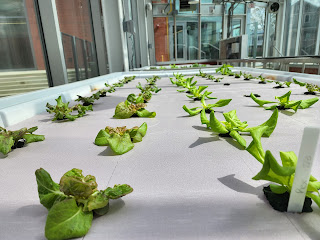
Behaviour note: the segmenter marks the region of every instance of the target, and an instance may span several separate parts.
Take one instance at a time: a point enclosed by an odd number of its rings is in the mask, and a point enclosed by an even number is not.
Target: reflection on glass
[[[262,56],[263,54],[264,29],[265,25],[265,8],[257,6],[253,7],[255,8],[249,8],[247,14],[247,21],[248,43],[248,56],[251,57],[255,58],[258,56]]]
[[[95,46],[92,27],[92,23],[90,9],[90,4],[88,0],[56,0],[57,11],[60,29],[63,41],[63,45],[69,82],[77,81],[98,76],[98,70]]]
[[[300,46],[300,55],[315,55],[316,46],[316,42],[319,29],[319,17],[320,5],[320,1],[305,0],[304,3],[302,17],[301,33]]]
[[[277,48],[276,47],[276,32],[277,18],[277,14],[275,13],[269,13],[269,21],[268,26],[269,30],[269,39],[266,39],[268,42],[269,40],[268,45],[269,47],[267,55],[268,56],[272,57],[273,56],[278,56],[279,53]]]
[[[47,88],[48,86],[48,82],[46,73],[45,64],[36,16],[34,5],[32,0],[0,0],[0,7],[0,70],[0,97],[1,97]]]
[[[219,59],[219,42],[222,36],[222,17],[202,17],[201,20],[201,50],[206,54],[202,54],[201,58],[204,59]]]
[[[241,34],[241,20],[239,19],[232,19],[232,29],[231,34],[232,32],[231,36],[233,37],[240,36]]]

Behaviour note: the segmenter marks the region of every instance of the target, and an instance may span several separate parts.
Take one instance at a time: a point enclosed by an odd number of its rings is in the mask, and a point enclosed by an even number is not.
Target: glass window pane
[[[296,43],[297,37],[297,31],[299,19],[300,4],[300,0],[289,0],[287,1],[286,10],[286,15],[285,22],[284,27],[285,25],[284,36],[284,49],[283,49],[286,56],[295,56]]]
[[[319,29],[319,17],[320,5],[320,1],[305,0],[304,3],[302,17],[301,29],[300,48],[300,54],[298,55],[315,55],[317,37]]]
[[[56,0],[56,4],[60,29],[63,41],[63,45],[68,76],[68,81],[71,82],[90,78],[98,76],[98,69],[96,53],[92,27],[92,23],[89,0]]]
[[[222,17],[201,17],[201,50],[206,53],[202,55],[202,59],[219,59],[219,42],[222,37]]]
[[[48,83],[43,52],[36,15],[35,7],[32,0],[0,0],[0,7],[0,70],[0,97],[12,95],[41,89],[48,88]]]
[[[256,6],[253,8],[249,8],[247,14],[247,23],[248,45],[248,56],[253,58],[258,57],[262,57],[263,55],[263,43],[264,39],[265,17],[265,7]]]

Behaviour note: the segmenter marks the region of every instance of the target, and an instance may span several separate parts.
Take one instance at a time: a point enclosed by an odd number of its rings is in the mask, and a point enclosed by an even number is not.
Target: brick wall
[[[156,60],[157,62],[168,61],[170,60],[169,51],[169,42],[167,18],[165,17],[155,17],[153,20],[154,24],[154,28],[155,48]]]

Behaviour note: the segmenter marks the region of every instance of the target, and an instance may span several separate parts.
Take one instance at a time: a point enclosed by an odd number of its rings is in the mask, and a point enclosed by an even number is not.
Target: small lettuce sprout
[[[320,91],[319,89],[319,86],[318,86],[314,84],[312,84],[306,83],[305,86],[307,90],[308,91],[303,94],[308,95],[315,95],[317,94],[315,93]]]
[[[250,74],[243,74],[244,80],[250,80],[255,78]]]
[[[155,85],[157,80],[161,78],[158,76],[154,76],[151,78],[146,78],[147,83],[150,85]]]
[[[222,82],[220,81],[224,78],[222,77],[217,77],[214,82]]]
[[[176,69],[180,67],[176,66],[176,64],[170,64],[170,68],[172,69]]]
[[[48,209],[48,214],[45,227],[45,237],[49,240],[60,240],[81,237],[87,234],[91,227],[94,214],[99,215],[104,215],[108,212],[109,206],[109,201],[113,199],[117,199],[131,193],[133,190],[128,184],[116,185],[113,188],[109,187],[104,190],[97,190],[98,185],[94,176],[90,175],[85,176],[82,174],[82,170],[75,168],[65,173],[60,180],[59,184],[53,181],[49,173],[41,168],[35,172],[38,189],[39,198],[42,205]]]
[[[79,95],[77,95],[78,97],[78,99],[74,100],[79,102],[81,101],[83,106],[86,106],[93,105],[93,104],[95,100],[96,99],[91,96],[89,97],[83,97]]]
[[[235,74],[235,76],[234,74],[235,78],[240,78],[242,75],[242,73],[241,70],[239,74]]]
[[[45,139],[44,135],[40,135],[32,134],[39,128],[36,126],[28,129],[27,128],[23,128],[19,130],[13,131],[7,130],[4,128],[0,127],[0,152],[6,155],[13,149],[17,148],[21,148],[25,146],[25,144],[31,143],[34,142],[42,141]]]
[[[104,129],[100,130],[98,134],[95,139],[95,144],[99,146],[110,146],[110,147],[116,154],[121,155],[129,151],[134,147],[133,143],[140,142],[141,142],[143,137],[146,135],[147,129],[147,125],[148,124],[144,123],[139,127],[135,127],[131,129],[127,129],[126,126],[122,127],[110,128],[112,127],[107,127]]]
[[[213,110],[210,114],[210,122],[204,113],[201,113],[201,123],[204,124],[214,132],[219,134],[219,136],[224,137],[230,137],[237,141],[243,148],[246,148],[246,140],[239,134],[246,132],[250,133],[257,146],[261,146],[261,142],[260,140],[261,136],[269,137],[275,129],[277,123],[278,117],[278,110],[276,109],[268,120],[264,123],[258,126],[249,128],[247,122],[243,122],[238,118],[236,114],[236,110],[233,110],[227,113],[223,113],[224,117],[226,121],[219,121],[215,116]]]
[[[295,171],[297,162],[297,155],[293,152],[280,152],[280,156],[282,164],[282,167],[269,150],[264,153],[261,144],[259,147],[254,141],[248,146],[247,151],[259,161],[263,166],[261,170],[257,175],[252,178],[255,180],[265,180],[270,181],[276,183],[264,188],[263,190],[266,197],[269,202],[274,209],[282,212],[287,211],[287,208],[294,178]],[[320,208],[320,195],[319,197],[320,182],[315,178],[311,175],[307,186],[306,200],[303,208],[303,212],[312,212],[311,204],[311,200],[307,198],[311,198]]]
[[[306,86],[307,83],[301,82],[297,80],[294,78],[293,77],[293,82],[298,85],[302,87]]]
[[[198,107],[192,108],[190,109],[186,107],[186,105],[183,106],[183,108],[190,116],[194,116],[200,113],[204,112],[203,114],[207,113],[211,113],[211,111],[214,111],[213,108],[218,107],[222,107],[228,105],[232,99],[221,99],[214,104],[206,104],[205,101],[205,97],[204,94],[201,100],[201,103],[202,107]]]
[[[221,73],[223,75],[228,75],[233,72],[232,71],[230,68],[233,68],[233,66],[225,64],[222,65],[222,66],[217,69],[216,68],[216,73]]]
[[[164,70],[162,69],[168,69],[166,67],[162,66],[160,66],[160,69]]]
[[[297,108],[303,109],[308,108],[314,104],[319,100],[317,97],[315,98],[304,100],[292,101],[288,100],[290,99],[291,91],[288,92],[282,96],[278,97],[274,97],[280,102],[269,101],[257,99],[251,92],[251,98],[260,106],[264,106],[265,104],[278,103],[269,107],[265,107],[266,110],[273,110],[277,108],[277,109],[282,110],[289,109],[293,109],[295,112],[299,109]]]
[[[110,88],[107,90],[105,90],[109,93],[112,93],[116,91],[115,87],[110,85],[106,83],[105,82],[105,86]]]
[[[195,100],[193,101],[199,101],[204,97],[208,99],[217,99],[213,97],[208,96],[213,92],[211,92],[205,91],[202,95],[201,91],[202,92],[209,86],[199,86],[198,88],[194,88],[190,89],[190,93],[193,95],[188,95],[186,96]]]
[[[147,111],[145,108],[147,105],[144,103],[136,103],[138,104],[130,103],[130,102],[126,100],[125,102],[121,102],[116,106],[114,118],[123,119],[129,118],[132,117],[139,117],[154,118],[156,115],[156,113]]]
[[[69,102],[65,103],[62,100],[60,95],[56,100],[57,104],[56,106],[50,105],[48,102],[46,106],[47,107],[46,111],[49,113],[53,113],[55,114],[53,119],[52,120],[52,121],[59,120],[68,120],[73,121],[77,118],[82,117],[87,113],[85,112],[90,110],[93,111],[92,106],[92,105],[87,106],[83,106],[80,104],[78,104],[72,107],[69,107]],[[73,115],[70,113],[74,111],[78,111],[78,113],[77,115]]]
[[[261,80],[257,83],[262,84],[266,84],[267,82],[266,78],[261,75],[257,78],[257,79]]]
[[[234,76],[236,74],[232,72],[230,72],[226,74],[229,76]]]
[[[185,89],[180,90],[176,90],[179,92],[183,92],[190,93],[191,89],[197,88],[195,86],[197,82],[197,81],[192,82],[192,81],[194,78],[194,76],[186,79],[185,80],[184,82],[181,82],[181,84]]]
[[[292,82],[284,81],[286,82],[275,81],[274,83],[278,85],[274,87],[272,87],[277,89],[280,88],[284,88],[284,84],[285,85],[288,87],[290,87],[290,86]]]
[[[199,69],[199,74],[196,74],[196,76],[199,76],[203,78],[207,78],[208,76],[208,74],[204,73],[200,70]]]

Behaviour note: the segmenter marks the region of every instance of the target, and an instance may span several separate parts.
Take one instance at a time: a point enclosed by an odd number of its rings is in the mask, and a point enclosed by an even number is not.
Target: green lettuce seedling
[[[154,76],[151,78],[146,78],[147,83],[150,85],[155,85],[157,80],[161,78],[158,76]]]
[[[87,106],[83,106],[80,104],[76,105],[72,107],[69,107],[69,102],[65,103],[62,100],[60,95],[56,100],[57,104],[56,106],[50,105],[48,102],[46,106],[47,107],[46,111],[49,113],[53,113],[55,114],[53,120],[51,121],[60,120],[68,120],[73,121],[77,118],[82,117],[87,113],[85,112],[90,110],[93,111],[92,106],[92,105]],[[77,115],[73,115],[70,113],[74,111],[78,111],[78,113]]]
[[[176,64],[170,64],[170,68],[172,69],[176,69],[180,67],[176,66]]]
[[[239,74],[235,74],[235,76],[234,74],[235,78],[240,78],[242,75],[242,73],[241,70]]]
[[[186,105],[183,106],[183,108],[190,116],[194,116],[200,113],[204,112],[204,114],[207,113],[211,113],[211,111],[214,111],[213,108],[218,107],[222,107],[228,105],[232,99],[221,99],[215,103],[213,104],[206,104],[205,101],[205,97],[204,94],[201,100],[201,103],[202,107],[198,107],[192,108],[190,109],[186,107]]]
[[[255,78],[250,74],[243,74],[244,80],[250,80]]]
[[[261,80],[257,83],[262,84],[266,84],[267,82],[266,78],[261,75],[257,78],[257,79]]]
[[[280,88],[284,88],[284,84],[285,85],[288,87],[290,87],[290,86],[292,82],[284,81],[286,82],[275,81],[274,83],[278,85],[272,88],[277,88],[275,89]]]
[[[269,151],[264,152],[261,145],[257,145],[257,142],[253,142],[248,146],[247,151],[259,161],[263,165],[261,171],[257,175],[252,178],[255,180],[265,180],[270,181],[276,183],[269,186],[272,193],[279,195],[286,193],[291,193],[297,161],[297,157],[294,152],[280,152],[280,156],[282,164],[282,167]],[[311,175],[308,183],[307,184],[307,190],[306,197],[311,198],[320,208],[320,195],[319,197],[320,182],[315,178]],[[273,207],[277,210],[282,211],[286,211],[286,207],[283,209],[283,206],[276,206],[280,204],[273,204]],[[288,197],[286,200],[289,201]],[[271,205],[273,203],[270,201]],[[287,201],[286,205],[289,203]],[[282,209],[278,209],[281,207]]]
[[[194,88],[190,89],[190,93],[193,95],[188,95],[186,96],[195,100],[193,101],[201,100],[203,96],[208,99],[217,99],[213,97],[208,96],[213,92],[211,92],[205,91],[202,95],[201,91],[202,92],[209,86],[199,86],[198,88]]]
[[[40,135],[32,134],[39,128],[36,126],[28,129],[27,128],[23,128],[19,130],[13,131],[7,130],[4,128],[0,127],[0,152],[1,152],[5,155],[7,155],[12,149],[19,148],[23,147],[26,144],[34,142],[42,141],[45,139],[44,135]]]
[[[278,103],[276,104],[269,107],[265,107],[266,110],[272,110],[278,108],[276,109],[282,110],[289,109],[293,109],[295,112],[299,109],[297,108],[303,109],[308,108],[314,104],[319,100],[317,97],[315,98],[304,100],[293,101],[289,101],[291,93],[291,91],[288,92],[282,96],[278,97],[274,97],[280,102],[275,102],[271,101],[261,100],[257,98],[251,93],[250,97],[260,106],[264,106],[265,104]]]
[[[294,78],[293,77],[293,82],[298,85],[302,87],[306,86],[306,83],[302,82],[299,81]]]
[[[110,146],[110,147],[116,154],[121,155],[129,151],[134,147],[133,143],[140,142],[141,142],[143,137],[146,135],[147,129],[147,123],[143,123],[140,127],[135,127],[131,129],[127,129],[126,126],[122,127],[110,128],[112,127],[107,127],[104,129],[100,130],[98,134],[95,139],[95,144],[99,146]]]
[[[208,74],[204,73],[200,70],[199,69],[199,74],[196,74],[196,76],[199,76],[203,78],[207,78],[208,76]]]
[[[214,79],[216,80],[213,82],[222,82],[220,81],[224,78],[222,77],[218,77]]]
[[[249,128],[247,122],[241,122],[239,118],[238,118],[236,114],[236,110],[233,110],[227,113],[223,113],[224,117],[226,121],[219,121],[215,116],[213,110],[210,114],[210,122],[207,118],[203,111],[200,116],[202,124],[206,124],[208,128],[210,128],[214,132],[219,134],[219,136],[226,137],[231,137],[235,140],[244,148],[246,147],[246,142],[244,138],[239,134],[246,132],[250,133],[254,140],[257,141],[257,145],[261,146],[260,139],[255,136],[262,131],[263,131],[262,137],[263,136],[269,137],[275,129],[277,123],[278,117],[278,110],[276,109],[268,120],[264,123],[258,126]]]
[[[126,100],[125,102],[122,102],[117,105],[115,111],[115,115],[112,117],[120,119],[124,119],[132,117],[139,117],[154,118],[156,115],[156,113],[147,111],[145,108],[147,105],[144,103],[136,103],[138,104],[130,103],[130,102]]]
[[[185,88],[185,89],[180,90],[176,90],[179,92],[183,92],[190,93],[191,89],[197,88],[195,86],[197,82],[197,81],[192,82],[192,81],[194,78],[194,76],[186,79],[185,80],[183,83],[181,81],[181,86]]]
[[[310,95],[316,95],[316,92],[319,92],[319,86],[318,86],[314,84],[312,84],[306,83],[305,86],[307,90],[308,91],[303,94]]]
[[[162,69],[168,69],[166,67],[162,66],[160,66],[160,69],[164,70]]]
[[[105,82],[105,86],[110,88],[106,91],[109,93],[112,93],[116,91],[115,87],[110,85],[106,83]]]
[[[227,75],[233,72],[232,71],[230,68],[233,68],[233,66],[225,64],[222,65],[222,66],[217,69],[216,68],[216,73],[221,73],[223,75]]]
[[[93,105],[93,104],[95,100],[95,98],[91,96],[89,97],[83,97],[79,95],[77,95],[78,97],[78,99],[74,100],[79,102],[81,101],[83,106],[86,106]]]
[[[134,94],[132,94],[128,95],[127,100],[128,102],[136,104],[139,103],[146,103],[150,101],[152,96],[152,93],[150,92],[143,92],[145,93],[141,93],[137,96]]]
[[[49,240],[61,240],[85,236],[91,227],[94,214],[100,215],[104,215],[108,212],[109,206],[109,201],[113,199],[117,199],[131,193],[133,190],[128,184],[116,185],[113,188],[109,187],[104,190],[97,190],[98,185],[94,176],[90,175],[85,176],[82,174],[82,170],[75,168],[65,173],[60,180],[59,184],[53,181],[49,173],[41,168],[35,172],[38,189],[39,198],[42,205],[48,209],[48,214],[45,227],[45,237]]]

